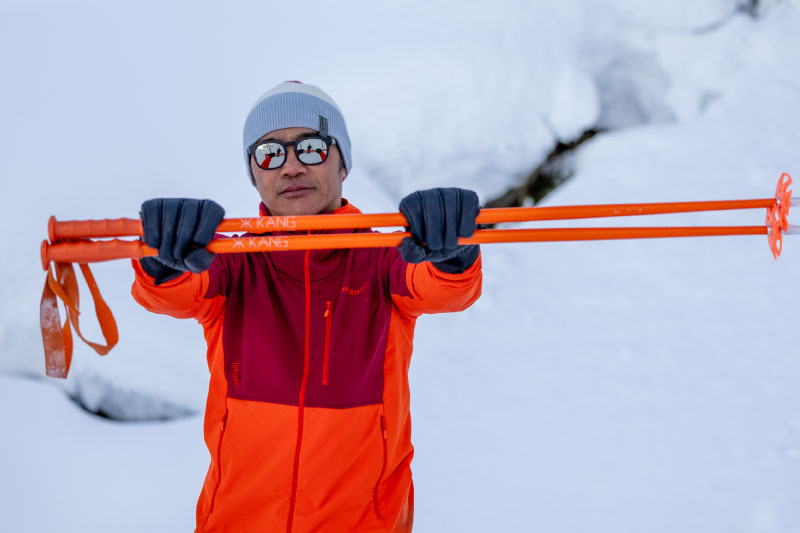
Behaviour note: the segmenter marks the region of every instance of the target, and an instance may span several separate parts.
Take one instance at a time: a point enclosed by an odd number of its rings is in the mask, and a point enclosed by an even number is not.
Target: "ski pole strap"
[[[103,299],[90,268],[85,264],[80,264],[80,268],[93,299],[97,318],[106,344],[102,345],[88,340],[82,335],[79,325],[79,296],[77,280],[72,264],[57,262],[55,266],[55,276],[50,265],[48,269],[40,306],[40,320],[45,356],[46,374],[51,377],[66,378],[71,364],[73,344],[71,328],[74,328],[79,338],[101,355],[107,354],[118,342],[118,329],[111,310]],[[63,302],[66,312],[65,323],[61,326],[58,304],[59,299]]]

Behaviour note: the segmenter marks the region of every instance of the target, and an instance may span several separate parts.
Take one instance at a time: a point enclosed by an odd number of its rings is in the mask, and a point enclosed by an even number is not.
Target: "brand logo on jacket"
[[[343,286],[340,292],[351,296],[356,296],[362,294],[366,289],[368,285],[368,281],[364,281],[362,285],[358,289],[353,289],[347,286]]]
[[[235,361],[232,365],[232,379],[234,387],[238,388],[239,386],[240,370],[240,363]]]

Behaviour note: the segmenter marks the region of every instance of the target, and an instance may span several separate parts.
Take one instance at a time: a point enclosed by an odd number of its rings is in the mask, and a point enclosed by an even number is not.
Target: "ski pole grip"
[[[107,241],[85,241],[50,244],[46,240],[41,243],[41,257],[43,269],[47,271],[50,261],[70,263],[87,263],[129,258],[138,259],[146,256],[157,255],[157,251],[145,245],[140,241],[128,241],[116,239]]]
[[[48,234],[50,242],[55,242],[62,239],[85,238],[104,238],[126,236],[143,236],[143,230],[141,220],[128,218],[93,220],[71,221],[57,221],[55,217],[51,216],[48,222]]]

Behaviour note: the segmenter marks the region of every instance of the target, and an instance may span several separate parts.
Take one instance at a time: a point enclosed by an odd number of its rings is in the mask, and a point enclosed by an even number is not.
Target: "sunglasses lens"
[[[286,154],[284,147],[280,144],[276,143],[265,143],[257,146],[254,151],[254,155],[256,162],[261,169],[274,169],[279,167],[285,162]]]
[[[324,162],[328,155],[328,145],[323,139],[315,138],[310,138],[299,141],[296,146],[297,156],[302,163],[308,165],[316,165]]]

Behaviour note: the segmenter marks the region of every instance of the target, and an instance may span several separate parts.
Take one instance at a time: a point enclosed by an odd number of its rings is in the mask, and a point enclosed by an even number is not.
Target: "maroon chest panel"
[[[410,296],[405,281],[405,264],[395,249],[363,249],[359,250],[313,251],[309,252],[310,306],[309,366],[305,398],[306,406],[342,408],[381,403],[383,389],[383,363],[392,306],[391,294]],[[205,297],[227,296],[222,338],[229,398],[297,405],[304,367],[306,310],[304,266],[306,251],[217,255],[209,271],[211,284]]]

